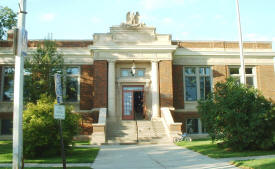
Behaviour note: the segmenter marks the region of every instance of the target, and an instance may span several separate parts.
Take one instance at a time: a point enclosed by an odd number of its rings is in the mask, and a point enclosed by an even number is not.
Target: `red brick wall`
[[[176,109],[183,109],[184,107],[184,96],[183,79],[183,66],[181,65],[173,65],[172,68],[173,87],[173,104]]]
[[[275,103],[275,77],[274,66],[272,65],[261,65],[256,67],[257,77],[257,86],[266,98],[271,98]]]
[[[81,118],[80,119],[80,127],[81,129],[80,134],[83,135],[88,135],[92,134],[93,130],[93,123],[97,123],[98,121],[98,112],[94,112],[92,113],[80,113]]]
[[[94,108],[103,108],[103,107],[107,108],[107,102],[108,80],[108,65],[107,61],[94,61],[94,89],[95,93],[94,100]]]
[[[94,98],[93,100],[94,92],[94,66],[92,65],[82,65],[81,67],[81,71],[80,88],[80,110],[88,110],[92,109],[93,105]]]
[[[196,112],[172,112],[172,115],[176,123],[177,122],[182,122],[182,131],[185,132],[186,132],[186,123],[187,119],[198,118],[200,118],[200,115]]]
[[[172,72],[172,61],[163,61],[159,62],[159,74],[160,98],[160,106],[163,107],[173,107],[173,89]]]

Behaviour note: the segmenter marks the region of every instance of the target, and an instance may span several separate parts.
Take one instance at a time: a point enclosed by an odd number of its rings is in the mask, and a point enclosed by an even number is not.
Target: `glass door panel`
[[[126,120],[130,120],[134,119],[133,108],[133,92],[131,91],[123,91],[123,112],[122,119]]]

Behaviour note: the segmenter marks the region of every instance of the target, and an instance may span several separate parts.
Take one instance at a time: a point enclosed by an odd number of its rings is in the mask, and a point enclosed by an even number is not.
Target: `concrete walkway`
[[[97,169],[112,169],[110,168],[119,169],[178,169],[182,169],[186,168],[191,169],[230,169],[237,168],[224,161],[210,158],[182,147],[176,146],[172,144],[166,145],[161,145],[158,144],[154,145],[103,145],[95,161],[92,165],[92,168]]]

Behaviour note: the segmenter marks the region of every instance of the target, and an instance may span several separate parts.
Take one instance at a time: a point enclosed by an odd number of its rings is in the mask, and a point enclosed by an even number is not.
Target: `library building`
[[[107,33],[94,33],[92,40],[56,40],[58,51],[62,53],[64,58],[66,82],[63,87],[66,98],[65,103],[73,106],[73,113],[79,113],[81,117],[80,123],[81,131],[75,139],[88,139],[94,144],[111,143],[123,143],[142,142],[161,143],[171,141],[171,137],[178,133],[190,133],[192,137],[206,137],[207,133],[197,111],[198,100],[203,99],[213,90],[216,83],[224,81],[231,76],[240,78],[240,54],[238,41],[196,41],[174,40],[170,34],[158,34],[156,27],[148,26],[139,20],[139,12],[134,14],[128,13],[125,21],[120,24],[111,27]],[[272,42],[243,42],[246,86],[257,88],[267,99],[275,100],[275,54],[272,50]],[[0,138],[11,138],[12,131],[13,105],[14,65],[15,61],[13,51],[13,33],[9,31],[7,40],[0,41]],[[28,56],[34,51],[41,40],[28,40]]]

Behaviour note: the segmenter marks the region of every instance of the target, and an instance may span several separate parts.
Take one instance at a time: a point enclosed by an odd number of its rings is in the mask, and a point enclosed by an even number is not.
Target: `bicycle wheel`
[[[187,137],[184,138],[184,141],[191,142],[192,140],[192,138],[187,136]]]
[[[173,137],[173,143],[177,143],[179,140],[179,138],[177,137]]]

